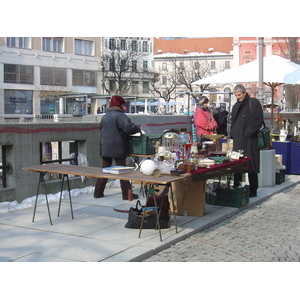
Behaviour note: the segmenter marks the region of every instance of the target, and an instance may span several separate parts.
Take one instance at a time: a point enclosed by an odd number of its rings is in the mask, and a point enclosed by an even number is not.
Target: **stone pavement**
[[[170,220],[170,228],[161,230],[163,242],[159,240],[158,230],[143,230],[140,239],[138,235],[139,230],[124,228],[128,218],[128,213],[117,212],[113,208],[123,206],[127,201],[120,200],[120,187],[105,190],[105,198],[95,199],[92,193],[80,194],[72,198],[74,214],[74,219],[71,218],[67,191],[64,192],[65,198],[61,208],[61,215],[57,217],[58,203],[54,201],[49,204],[54,225],[50,226],[46,204],[38,205],[35,219],[32,223],[33,206],[0,214],[0,262],[122,262],[151,260],[172,261],[238,261],[250,259],[264,261],[287,260],[298,261],[299,247],[299,231],[297,214],[299,206],[296,194],[298,188],[288,194],[283,193],[287,188],[291,188],[300,182],[300,175],[288,175],[282,184],[271,187],[259,188],[258,196],[250,199],[249,204],[242,208],[226,207],[210,205],[205,205],[205,215],[201,217],[183,216],[177,216],[178,233],[175,232],[174,217]],[[261,205],[251,210],[245,211],[257,204]],[[139,186],[135,186],[134,192],[139,193]],[[263,204],[259,204],[271,197],[272,199]],[[132,201],[127,205],[134,206],[136,202]],[[267,222],[266,230],[263,221]],[[239,213],[240,217],[233,217]],[[274,249],[278,249],[277,254]],[[228,221],[223,221],[232,218]]]
[[[275,195],[253,208],[242,211],[236,215],[179,242],[144,261],[149,262],[300,262],[300,222],[299,218],[300,206],[300,185],[297,185]]]

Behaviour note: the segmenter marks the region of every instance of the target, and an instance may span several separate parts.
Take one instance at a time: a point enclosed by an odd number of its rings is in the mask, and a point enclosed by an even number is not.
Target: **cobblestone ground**
[[[300,213],[300,184],[282,193],[276,194],[259,205],[247,210],[242,211],[238,214],[188,238],[143,261],[148,262],[300,262],[300,221],[299,217]]]

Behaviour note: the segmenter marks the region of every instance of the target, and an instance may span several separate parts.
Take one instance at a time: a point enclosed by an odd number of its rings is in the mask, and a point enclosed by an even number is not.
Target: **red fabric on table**
[[[219,164],[212,165],[208,168],[199,168],[198,170],[191,172],[192,177],[196,177],[195,178],[203,176],[207,175],[211,173],[213,176],[214,172],[216,174],[221,171],[224,170],[229,169],[228,173],[230,173],[230,172],[232,168],[232,172],[236,172],[235,171],[234,169],[238,169],[236,168],[241,167],[246,170],[247,169],[251,166],[252,162],[253,161],[249,158],[242,158],[227,162],[226,162]]]

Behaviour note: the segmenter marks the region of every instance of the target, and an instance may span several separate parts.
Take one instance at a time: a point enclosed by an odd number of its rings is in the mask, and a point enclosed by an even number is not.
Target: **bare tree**
[[[154,78],[153,76],[153,80],[150,81],[150,86],[153,93],[155,97],[158,97],[164,99],[166,103],[168,103],[172,100],[176,100],[178,96],[178,95],[173,92],[175,92],[178,85],[178,79],[174,73],[172,69],[170,72],[165,73],[162,75],[158,72],[156,72]]]
[[[142,81],[149,82],[153,76],[153,72],[149,71],[149,68],[143,65],[143,53],[139,51],[133,50],[130,47],[126,50],[121,50],[118,46],[113,49],[105,52],[102,57],[103,61],[103,76],[102,81],[103,89],[109,94],[113,93],[123,95],[127,95],[131,93],[140,94],[140,91],[138,87],[138,82]]]
[[[184,62],[182,61],[177,62],[175,61],[172,62],[173,66],[176,71],[178,77],[179,85],[184,87],[186,91],[191,93],[196,92],[203,92],[209,89],[209,84],[202,84],[198,86],[193,85],[192,83],[209,75],[210,68],[210,64],[207,60],[190,58]],[[202,94],[190,94],[198,103],[198,100]]]
[[[277,42],[282,53],[283,53],[284,57],[298,64],[300,63],[299,44],[299,37],[277,37]],[[293,109],[298,108],[299,104],[299,96],[300,90],[299,85],[293,85],[287,84],[286,86],[285,84],[286,96],[286,100],[289,107]]]

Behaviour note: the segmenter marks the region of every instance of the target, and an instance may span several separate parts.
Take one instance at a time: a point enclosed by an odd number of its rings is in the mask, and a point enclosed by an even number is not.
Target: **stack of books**
[[[135,167],[119,166],[113,166],[111,167],[103,168],[103,172],[105,173],[118,174],[122,174],[132,172],[134,172]]]

